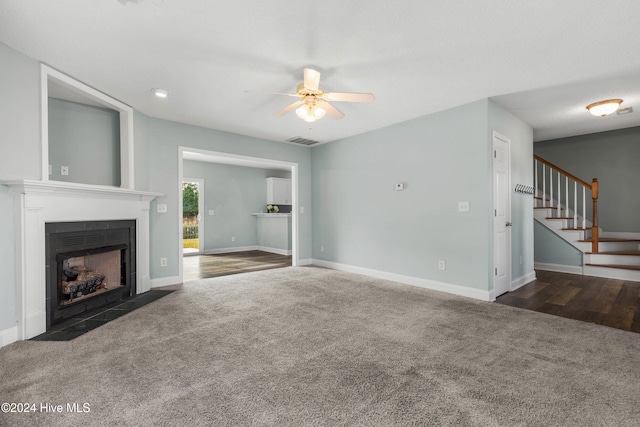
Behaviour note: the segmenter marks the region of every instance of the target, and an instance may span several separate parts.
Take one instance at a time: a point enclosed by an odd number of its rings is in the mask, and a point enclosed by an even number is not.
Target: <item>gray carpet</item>
[[[190,282],[174,293],[68,342],[19,342],[0,349],[0,401],[56,404],[89,403],[90,413],[0,414],[0,425],[93,426],[152,425],[279,426],[439,426],[640,426],[640,335],[571,320],[320,268],[306,267],[265,271]]]

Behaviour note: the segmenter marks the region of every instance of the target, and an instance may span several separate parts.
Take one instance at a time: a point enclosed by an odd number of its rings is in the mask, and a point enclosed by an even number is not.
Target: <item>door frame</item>
[[[205,226],[204,221],[204,202],[205,180],[200,178],[194,178],[182,177],[182,183],[187,182],[194,183],[198,183],[198,217],[198,252],[193,252],[186,254],[186,256],[199,255],[204,254],[204,230]],[[183,240],[181,240],[182,244],[183,246]],[[181,199],[181,205],[182,203],[182,197]],[[184,250],[183,253],[184,256]]]
[[[492,135],[491,154],[495,149],[495,141],[498,139],[506,143],[507,149],[508,177],[507,182],[506,221],[510,223],[512,218],[511,183],[512,178],[511,161],[511,139],[493,130]],[[512,234],[512,226],[508,226],[506,229],[507,236],[506,241],[506,258],[505,273],[507,277],[508,285],[508,292],[512,290],[512,251],[511,246]],[[492,273],[497,266],[496,253],[496,236],[494,228],[494,215],[492,215],[491,230],[492,228],[492,253],[493,265],[491,269],[492,284],[492,288],[490,292],[490,300],[496,300],[496,275]],[[497,198],[494,185],[495,175],[495,168],[492,154],[492,169],[491,179],[492,197],[492,205],[491,210],[495,209]]]
[[[179,193],[179,215],[178,220],[181,231],[182,215],[181,189],[183,177],[183,160],[191,160],[214,163],[258,168],[290,171],[291,175],[292,189],[292,230],[291,234],[292,256],[292,266],[295,267],[299,265],[299,196],[299,182],[298,163],[284,161],[265,158],[254,157],[181,146],[178,146],[178,184],[180,189]],[[179,276],[179,281],[183,282],[183,245],[182,234],[180,230],[179,237],[178,266]]]

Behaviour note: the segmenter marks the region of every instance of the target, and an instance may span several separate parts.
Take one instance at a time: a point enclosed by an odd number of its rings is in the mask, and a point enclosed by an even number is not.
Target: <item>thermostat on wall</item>
[[[396,191],[400,191],[404,190],[404,183],[402,182],[400,182],[395,185],[395,189]]]

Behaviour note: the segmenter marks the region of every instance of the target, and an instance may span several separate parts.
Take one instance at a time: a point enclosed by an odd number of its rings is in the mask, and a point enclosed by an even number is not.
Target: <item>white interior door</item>
[[[494,132],[493,137],[493,208],[494,212],[493,229],[494,261],[494,289],[496,297],[511,290],[511,251],[510,244],[511,240],[510,203],[510,148],[509,139]]]

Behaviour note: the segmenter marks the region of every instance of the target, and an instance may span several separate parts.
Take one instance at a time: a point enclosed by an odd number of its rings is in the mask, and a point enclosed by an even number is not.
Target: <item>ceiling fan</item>
[[[341,119],[345,114],[329,103],[329,101],[342,102],[372,102],[376,99],[372,93],[352,93],[324,92],[319,89],[320,72],[309,68],[304,68],[304,81],[297,86],[297,93],[291,94],[277,93],[277,94],[301,98],[294,102],[277,113],[276,116],[282,116],[295,109],[298,117],[308,122],[314,122],[322,118],[326,114],[335,119]]]

